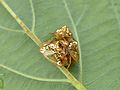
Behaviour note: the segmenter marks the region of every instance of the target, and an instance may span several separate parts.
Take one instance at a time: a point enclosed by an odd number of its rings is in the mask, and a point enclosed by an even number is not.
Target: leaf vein
[[[53,82],[65,82],[70,83],[70,81],[66,79],[52,79],[44,78],[36,77],[29,75],[23,73],[8,67],[9,66],[6,66],[2,64],[0,64],[0,68],[1,67],[7,70],[16,74],[24,77],[30,79],[40,81]]]
[[[113,41],[108,44],[103,46],[99,49],[99,48],[94,50],[90,53],[83,56],[88,56],[86,57],[96,54],[98,52],[102,51],[107,48],[113,45],[119,44],[118,43],[118,41]]]
[[[78,23],[79,25],[84,16],[87,10],[87,8],[86,6],[77,20],[75,24],[77,27],[78,25]]]
[[[33,17],[32,21],[33,19],[32,24],[32,32],[34,32],[35,26],[35,12],[32,0],[29,0],[32,11],[32,19]]]
[[[4,27],[0,25],[0,29],[1,29],[5,31],[16,32],[19,33],[17,32],[21,33],[25,33],[23,31],[10,29],[11,28]]]
[[[112,7],[117,21],[118,23],[118,27],[120,31],[120,19],[119,14],[117,9],[114,5],[114,0],[110,0],[111,2]]]
[[[81,51],[79,39],[77,32],[77,29],[73,19],[71,13],[67,4],[66,0],[63,0],[64,6],[65,4],[65,8],[67,12],[67,13],[72,24],[75,35],[78,42],[79,55],[79,59],[80,71],[80,77],[82,83],[82,64]]]

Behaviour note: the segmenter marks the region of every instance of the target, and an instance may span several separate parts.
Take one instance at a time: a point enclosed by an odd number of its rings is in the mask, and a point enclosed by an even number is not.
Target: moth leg
[[[69,63],[67,67],[68,70],[71,64],[71,57],[69,57],[69,62],[67,63]]]

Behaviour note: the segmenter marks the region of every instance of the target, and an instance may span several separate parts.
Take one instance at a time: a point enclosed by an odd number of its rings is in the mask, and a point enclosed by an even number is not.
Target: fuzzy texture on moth
[[[77,42],[73,39],[72,34],[67,26],[65,26],[61,27],[60,29],[58,29],[53,33],[52,33],[54,36],[46,42],[44,43],[43,44],[41,48],[40,47],[40,52],[45,55],[48,56],[54,57],[55,61],[56,61],[57,65],[64,66],[67,68],[69,68],[72,62],[73,63],[75,61],[79,60],[78,59],[79,54],[78,53],[78,46]]]

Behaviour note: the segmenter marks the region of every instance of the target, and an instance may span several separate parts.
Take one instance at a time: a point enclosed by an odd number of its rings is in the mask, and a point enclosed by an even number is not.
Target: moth
[[[73,62],[77,61],[79,56],[78,49],[78,45],[77,41],[74,40],[71,31],[70,33],[70,29],[66,26],[64,26],[60,28],[56,30],[56,31],[52,33],[53,35],[53,37],[48,40],[49,41],[44,42],[41,48],[40,47],[40,52],[47,56],[49,56],[53,58],[57,65],[63,66],[67,68],[68,69],[71,65]]]

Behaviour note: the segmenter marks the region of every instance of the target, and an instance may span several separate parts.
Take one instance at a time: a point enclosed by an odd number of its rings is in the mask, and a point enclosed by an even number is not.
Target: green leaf
[[[48,0],[5,0],[6,2],[31,30],[34,31],[37,36],[43,41],[47,40],[51,36],[48,32],[54,32],[58,28],[64,25],[69,26],[75,38],[80,44],[81,48],[82,64],[76,63],[71,66],[70,71],[78,80],[81,76],[80,69],[81,65],[83,66],[82,70],[83,76],[83,83],[87,88],[89,90],[119,90],[120,83],[120,59],[119,61],[120,55],[120,11],[120,4],[119,0],[100,0],[102,1],[94,0],[91,1],[89,0]],[[20,27],[15,20],[7,11],[0,3],[0,74],[4,74],[4,90],[63,90],[77,90],[70,84],[66,78],[55,66],[50,63],[40,54],[39,49],[35,43],[22,31]]]
[[[4,83],[3,85],[3,81],[4,80],[0,79],[0,89],[3,89]]]
[[[4,83],[3,76],[5,75],[1,74],[0,75],[0,89],[3,89],[4,87]]]

